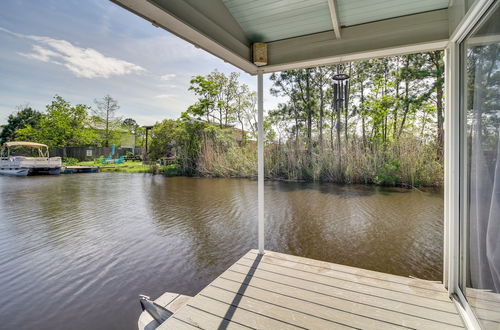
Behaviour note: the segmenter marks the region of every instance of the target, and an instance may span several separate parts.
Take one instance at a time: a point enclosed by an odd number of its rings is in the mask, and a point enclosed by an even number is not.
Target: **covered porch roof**
[[[320,65],[445,48],[452,32],[469,7],[468,0],[422,0],[416,1],[400,0],[198,0],[111,0],[119,5],[203,49],[251,74],[271,72],[303,67]],[[267,65],[257,66],[252,59],[252,47],[253,43],[265,43],[267,47]]]

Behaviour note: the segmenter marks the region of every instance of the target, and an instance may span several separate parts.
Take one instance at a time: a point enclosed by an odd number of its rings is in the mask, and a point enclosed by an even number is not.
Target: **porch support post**
[[[258,113],[258,248],[260,254],[264,254],[264,138],[263,123],[264,119],[263,112],[263,74],[261,70],[259,70],[257,75],[258,83],[257,93]]]
[[[445,128],[444,161],[445,174],[444,181],[444,193],[445,197],[444,212],[444,251],[443,283],[448,289],[450,296],[453,295],[458,284],[458,275],[459,269],[458,265],[459,255],[459,191],[460,187],[459,178],[459,165],[460,161],[459,156],[460,145],[459,130],[460,125],[459,102],[459,47],[455,42],[451,42],[445,51],[445,82],[446,86],[445,115]]]

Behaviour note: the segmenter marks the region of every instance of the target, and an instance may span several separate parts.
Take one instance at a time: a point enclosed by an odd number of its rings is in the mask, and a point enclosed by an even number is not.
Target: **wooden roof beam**
[[[336,5],[336,0],[328,0],[328,4],[329,6],[332,23],[336,39],[340,39],[341,38],[341,34],[340,30],[341,28],[339,19],[338,15],[338,11]]]
[[[448,13],[447,9],[435,11],[390,19],[348,27],[342,28],[342,39],[333,39],[333,30],[310,35],[292,38],[268,43],[268,65],[261,68],[265,73],[344,62],[354,61],[377,57],[391,56],[446,48],[449,36]]]

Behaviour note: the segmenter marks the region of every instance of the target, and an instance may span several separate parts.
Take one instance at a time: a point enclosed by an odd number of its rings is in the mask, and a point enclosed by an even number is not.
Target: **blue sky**
[[[107,0],[1,0],[0,8],[0,124],[4,124],[8,115],[20,105],[29,104],[37,110],[43,110],[56,93],[72,103],[81,103],[94,106],[94,99],[109,94],[117,100],[120,106],[119,116],[135,118],[140,125],[149,125],[165,118],[175,118],[191,104],[195,102],[195,96],[187,90],[192,76],[207,74],[215,69],[227,73],[232,71],[239,72],[241,81],[256,89],[256,77],[249,75],[206,52],[159,28]],[[269,82],[265,77],[265,109],[276,107],[278,100],[269,95]]]

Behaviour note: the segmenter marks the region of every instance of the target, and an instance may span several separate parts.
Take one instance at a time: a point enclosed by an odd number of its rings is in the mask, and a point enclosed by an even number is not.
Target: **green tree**
[[[270,78],[273,83],[271,90],[272,95],[288,98],[288,102],[280,104],[277,110],[272,114],[275,116],[281,116],[283,120],[291,119],[293,123],[290,128],[294,135],[297,148],[299,147],[299,139],[300,135],[305,122],[306,126],[307,150],[310,150],[312,145],[312,122],[313,112],[315,108],[313,102],[314,96],[314,92],[311,80],[311,74],[310,69],[302,69],[298,70],[291,70],[278,73],[273,73]]]
[[[212,80],[208,77],[202,76],[197,76],[191,79],[190,84],[189,90],[194,92],[198,97],[198,101],[193,105],[189,106],[187,113],[188,115],[192,115],[199,119],[204,118],[209,123],[216,118],[214,114],[216,103],[217,96],[221,87],[216,81]]]
[[[443,105],[443,80],[442,52],[404,55],[309,69],[292,70],[271,75],[271,95],[281,96],[285,100],[269,113],[278,136],[280,150],[274,159],[286,168],[280,171],[273,163],[273,171],[299,178],[309,178],[326,176],[328,181],[347,182],[361,167],[366,175],[363,180],[370,183],[392,160],[401,161],[400,174],[403,182],[409,173],[442,173],[434,166],[441,166],[438,146],[442,143]],[[333,74],[342,72],[349,75],[348,105],[341,108],[333,107]],[[410,156],[405,148],[406,143],[414,144],[413,150],[419,150],[427,155],[433,154],[429,150],[437,150],[437,157],[422,170],[414,159],[404,158]],[[330,130],[329,136],[325,136],[323,127]],[[437,135],[435,146],[431,137]],[[324,143],[328,138],[330,143]]]
[[[104,147],[109,147],[110,142],[116,138],[116,131],[119,127],[121,122],[120,118],[116,117],[116,113],[120,107],[115,99],[113,99],[110,95],[106,95],[100,100],[95,99],[96,108],[92,110],[94,117],[94,121],[93,125],[98,131],[102,131],[102,138]]]
[[[47,105],[46,112],[41,119],[38,128],[30,125],[16,131],[16,137],[34,141],[44,143],[52,147],[81,146],[89,145],[95,143],[97,137],[95,133],[89,126],[88,106],[80,104],[73,106],[61,97],[56,95],[50,105]]]
[[[126,128],[129,132],[134,133],[135,133],[135,131],[139,126],[137,122],[132,118],[127,118],[122,121],[122,127]]]
[[[175,120],[167,119],[155,124],[151,132],[150,159],[158,159],[165,156],[170,150],[175,149],[176,156],[181,169],[182,174],[187,175],[193,175],[197,173],[197,165],[205,130],[208,126],[215,126],[196,120],[187,120],[181,119]]]
[[[444,146],[444,74],[445,69],[444,64],[444,53],[441,51],[434,51],[426,54],[428,58],[428,68],[429,76],[433,82],[431,86],[431,92],[435,93],[434,101],[435,101],[437,121],[436,119],[437,135],[436,139],[439,147],[439,153],[442,154]]]
[[[242,84],[236,94],[234,98],[234,115],[236,120],[239,124],[242,134],[242,141],[244,145],[246,142],[246,137],[245,128],[248,128],[253,135],[254,123],[254,119],[256,111],[256,92],[250,92],[249,88],[246,84]]]
[[[248,95],[241,95],[242,93],[249,94],[248,88],[243,88],[238,81],[239,74],[235,72],[231,72],[227,77],[224,73],[215,70],[206,76],[196,76],[190,81],[191,85],[189,90],[194,92],[198,97],[197,102],[189,107],[185,116],[193,116],[199,119],[204,118],[208,123],[217,122],[220,128],[232,125],[237,121],[239,122],[238,115],[239,107],[241,107],[242,98],[248,97]]]
[[[165,156],[169,149],[175,145],[176,136],[178,128],[177,121],[169,119],[167,119],[155,124],[151,132],[151,142],[149,146],[149,157],[154,160],[160,159]]]
[[[12,141],[15,137],[15,132],[20,129],[26,128],[28,125],[36,129],[39,125],[40,121],[42,117],[41,113],[33,109],[27,105],[23,106],[19,106],[19,110],[9,115],[7,122],[0,134],[0,145],[8,141]]]

